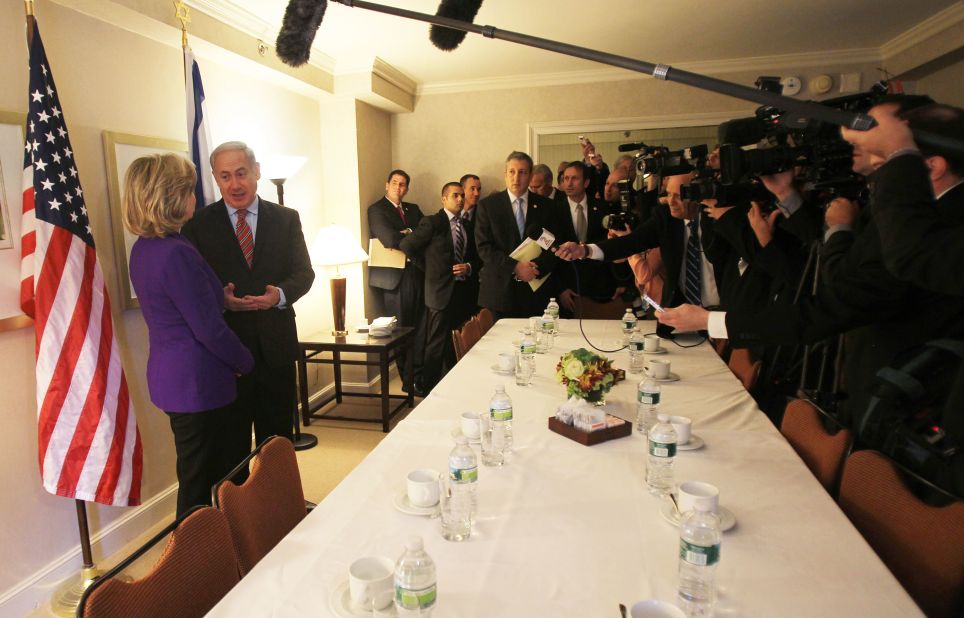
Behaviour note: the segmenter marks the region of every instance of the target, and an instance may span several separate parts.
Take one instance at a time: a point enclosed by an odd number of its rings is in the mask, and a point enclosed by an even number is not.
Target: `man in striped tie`
[[[480,266],[474,242],[472,224],[463,218],[464,190],[459,182],[449,182],[443,186],[441,194],[442,209],[433,215],[422,218],[415,230],[402,239],[400,247],[408,256],[423,255],[425,266],[425,303],[428,309],[426,331],[425,358],[423,372],[426,388],[430,390],[454,362],[454,353],[451,342],[450,330],[457,328],[472,315],[476,306],[475,288],[468,279]]]
[[[214,149],[211,156],[212,171],[223,199],[195,212],[195,217],[184,226],[183,233],[197,248],[216,273],[225,287],[225,320],[255,357],[255,371],[238,379],[238,395],[230,413],[231,427],[225,431],[224,442],[239,462],[251,449],[251,427],[253,422],[257,444],[273,434],[292,438],[292,409],[295,385],[295,363],[299,350],[293,304],[309,290],[314,278],[298,212],[262,199],[256,193],[261,170],[253,151],[242,142],[227,142]]]

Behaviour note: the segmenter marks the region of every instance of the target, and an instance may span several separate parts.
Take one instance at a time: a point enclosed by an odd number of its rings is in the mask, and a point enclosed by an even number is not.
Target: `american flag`
[[[109,299],[97,257],[83,193],[60,102],[39,33],[36,27],[29,49],[29,97],[23,177],[21,307],[35,322],[39,457],[43,486],[48,492],[61,496],[118,506],[132,506],[140,503],[142,447],[113,330]]]

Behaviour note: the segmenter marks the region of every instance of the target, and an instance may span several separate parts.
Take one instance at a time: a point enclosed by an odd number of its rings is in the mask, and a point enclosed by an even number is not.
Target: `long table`
[[[586,345],[576,321],[563,321],[552,351],[538,356],[533,384],[524,388],[491,370],[499,352],[509,351],[523,320],[501,320],[339,486],[223,599],[210,616],[338,616],[331,603],[344,588],[349,563],[364,555],[400,556],[407,535],[420,534],[438,570],[437,618],[550,617],[618,617],[617,605],[652,597],[673,601],[677,587],[678,530],[660,515],[661,500],[647,493],[645,479],[646,443],[638,434],[587,448],[547,429],[547,420],[564,398],[564,388],[554,380],[554,367],[563,352]],[[720,487],[720,503],[734,513],[737,525],[724,535],[718,577],[717,616],[920,616],[921,612],[707,343],[687,350],[665,341],[678,382],[662,384],[663,410],[693,418],[693,433],[706,441],[702,449],[677,454],[676,480],[705,480]],[[455,543],[441,539],[438,520],[403,514],[392,506],[408,471],[424,466],[444,471],[460,413],[485,410],[496,384],[504,384],[513,402],[515,451],[510,463],[501,468],[480,467],[476,529],[469,542]],[[584,321],[585,334],[601,349],[619,346],[618,321]],[[606,397],[616,413],[634,411],[637,377],[631,374]],[[617,367],[629,368],[628,351],[607,354]]]

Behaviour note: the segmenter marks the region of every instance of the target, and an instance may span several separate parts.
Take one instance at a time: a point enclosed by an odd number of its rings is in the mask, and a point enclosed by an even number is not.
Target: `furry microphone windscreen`
[[[437,11],[437,16],[455,19],[471,23],[474,19],[481,5],[482,0],[442,0]],[[439,49],[445,51],[451,51],[457,48],[465,38],[467,32],[437,25],[432,25],[430,31],[430,41]]]
[[[279,32],[276,42],[276,53],[283,62],[294,67],[304,65],[309,59],[311,45],[325,13],[327,6],[327,0],[290,0],[284,15],[282,27]]]

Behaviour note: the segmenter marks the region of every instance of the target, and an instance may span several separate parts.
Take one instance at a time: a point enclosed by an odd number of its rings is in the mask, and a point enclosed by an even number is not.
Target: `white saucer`
[[[504,370],[501,369],[498,364],[493,364],[490,368],[492,371],[500,375],[504,375],[508,376],[510,375],[514,375],[514,369]]]
[[[454,426],[450,432],[453,440],[459,436],[464,435],[461,430],[460,426]],[[480,444],[480,438],[470,438],[466,436],[468,443],[476,445]]]
[[[657,351],[649,351],[643,350],[643,354],[650,355],[660,355],[668,353],[668,349],[662,347]]]
[[[667,496],[662,502],[660,506],[660,513],[666,521],[675,526],[679,526],[680,522],[680,518],[671,499]],[[721,529],[724,533],[735,526],[736,522],[735,516],[730,510],[723,506],[719,506],[717,515],[720,519]]]
[[[408,500],[407,492],[403,489],[396,494],[393,500],[393,506],[399,511],[406,514],[420,516],[434,516],[438,510],[438,504],[428,507],[420,507],[413,504]]]
[[[653,380],[657,382],[672,382],[680,380],[680,376],[674,372],[669,373],[668,377],[664,378],[659,378],[652,376],[648,374],[644,371],[642,375]]]
[[[329,605],[332,612],[339,618],[370,618],[372,614],[370,610],[366,612],[360,609],[356,610],[351,604],[349,585],[347,579],[341,582],[334,590],[329,598]]]
[[[690,439],[686,444],[677,444],[677,450],[685,451],[689,451],[701,449],[705,444],[704,440],[700,437],[694,434],[691,434]]]

